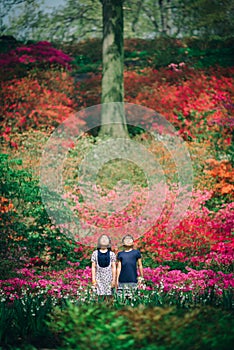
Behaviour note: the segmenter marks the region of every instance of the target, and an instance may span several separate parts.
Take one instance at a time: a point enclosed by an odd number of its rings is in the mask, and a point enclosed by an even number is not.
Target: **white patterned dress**
[[[107,267],[103,267],[99,266],[98,261],[98,250],[95,250],[92,254],[91,261],[96,263],[96,277],[97,287],[96,291],[98,295],[111,295],[112,293],[111,287],[112,277],[112,265],[111,267],[112,262],[116,262],[116,256],[114,252],[110,251],[110,263]]]

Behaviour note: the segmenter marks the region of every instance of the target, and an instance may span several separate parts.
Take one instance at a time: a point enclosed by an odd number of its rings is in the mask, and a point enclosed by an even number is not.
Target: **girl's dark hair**
[[[122,238],[122,243],[124,243],[125,238],[130,237],[134,242],[134,239],[132,235],[128,234],[126,235]]]
[[[104,234],[102,235],[98,238],[97,249],[100,249],[101,247],[101,246],[100,242],[102,237],[105,236],[109,239],[109,243],[107,247],[110,251],[111,249],[111,239],[108,235]]]

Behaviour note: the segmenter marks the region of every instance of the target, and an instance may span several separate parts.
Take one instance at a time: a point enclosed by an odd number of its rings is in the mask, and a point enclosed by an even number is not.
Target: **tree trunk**
[[[165,35],[166,33],[165,18],[165,5],[163,0],[159,0],[160,17],[161,21],[161,31],[162,35]]]
[[[124,98],[123,68],[124,62],[123,39],[123,0],[102,0],[103,22],[102,66],[102,95],[101,128],[99,134],[101,137],[105,135],[112,137],[127,137],[128,133],[127,128],[123,102]],[[122,102],[120,103],[113,103],[115,102]]]
[[[172,17],[171,4],[171,0],[167,0],[166,15],[166,34],[169,36],[173,35],[172,34]]]

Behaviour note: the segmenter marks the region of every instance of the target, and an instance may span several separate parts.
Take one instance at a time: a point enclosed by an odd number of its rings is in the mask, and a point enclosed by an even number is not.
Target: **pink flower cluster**
[[[22,46],[10,51],[6,54],[0,54],[0,67],[11,67],[21,63],[26,65],[32,63],[50,63],[50,64],[54,63],[62,66],[68,68],[66,69],[71,69],[70,64],[72,58],[60,50],[56,49],[52,47],[51,43],[46,41],[42,41],[37,43],[26,46]]]
[[[182,62],[178,64],[172,63],[167,66],[173,71],[174,71],[178,72],[182,70],[180,69],[186,66],[184,62]]]
[[[233,273],[226,274],[220,271],[216,272],[212,270],[205,269],[201,270],[195,270],[191,268],[187,267],[188,273],[181,272],[180,270],[168,270],[171,268],[168,266],[160,266],[154,269],[148,268],[144,268],[145,275],[145,279],[153,282],[153,286],[148,288],[153,290],[156,286],[164,292],[168,292],[174,290],[186,292],[191,291],[196,291],[202,293],[214,287],[217,294],[221,294],[224,289],[234,288],[234,279]]]
[[[32,269],[25,268],[18,270],[20,277],[7,279],[8,280],[0,280],[0,298],[11,300],[22,297],[29,294],[32,295],[37,295],[44,294],[51,295],[57,298],[61,298],[67,296],[73,297],[78,295],[78,291],[82,289],[88,285],[90,281],[91,277],[91,268],[87,267],[86,269],[76,269],[73,267],[69,267],[62,271],[40,271],[40,275],[36,273],[36,270]],[[75,264],[69,263],[70,266]]]
[[[197,266],[201,263],[203,263],[207,266],[222,265],[229,266],[233,264],[234,256],[233,252],[234,250],[234,242],[229,242],[229,245],[224,242],[218,242],[212,246],[211,250],[208,254],[201,256],[194,256],[186,259],[193,263],[193,264]]]
[[[1,300],[12,300],[23,297],[25,295],[50,295],[56,298],[61,298],[65,297],[78,298],[82,296],[82,293],[87,292],[87,287],[90,286],[91,278],[91,268],[89,267],[82,269],[77,268],[78,263],[69,263],[70,267],[62,271],[40,271],[40,275],[36,273],[36,270],[24,268],[18,271],[20,277],[4,280],[0,280],[0,296]],[[233,289],[234,285],[233,273],[226,274],[220,271],[216,272],[206,269],[197,271],[191,268],[187,267],[188,273],[184,273],[179,270],[169,270],[169,266],[160,266],[156,268],[144,268],[144,275],[147,285],[147,290],[152,290],[156,289],[160,292],[190,292],[202,294],[214,288],[216,295],[222,295],[223,290]]]

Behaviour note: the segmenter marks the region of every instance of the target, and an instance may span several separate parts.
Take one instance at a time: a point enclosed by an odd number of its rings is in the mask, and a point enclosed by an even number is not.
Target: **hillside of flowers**
[[[73,113],[101,102],[101,74],[99,70],[79,79],[76,57],[66,53],[46,41],[32,44],[24,44],[0,54],[0,98],[3,102],[0,107],[1,118],[0,123],[1,150],[0,159],[1,192],[0,197],[0,297],[1,308],[0,327],[0,344],[41,344],[39,340],[44,333],[46,345],[71,347],[79,340],[87,349],[87,344],[79,332],[82,322],[76,318],[76,313],[89,308],[101,323],[107,322],[95,307],[96,298],[91,285],[91,269],[90,258],[93,248],[71,237],[66,226],[57,227],[51,222],[42,201],[39,183],[39,167],[44,145],[53,131]],[[169,324],[176,320],[182,339],[190,322],[196,328],[196,317],[205,319],[204,310],[210,315],[203,336],[197,342],[206,349],[219,349],[220,342],[204,347],[209,336],[213,339],[215,332],[211,326],[212,315],[220,315],[213,319],[221,334],[227,328],[225,322],[231,323],[233,305],[234,209],[234,136],[233,79],[234,67],[211,66],[204,68],[198,68],[188,62],[181,62],[159,67],[152,66],[133,68],[125,67],[124,75],[125,91],[125,101],[148,107],[162,114],[173,126],[186,143],[191,156],[194,177],[192,198],[185,216],[173,230],[166,232],[167,222],[177,196],[172,191],[160,217],[134,244],[142,253],[145,284],[130,300],[120,300],[116,296],[112,306],[113,317],[117,316],[123,333],[117,334],[115,349],[131,348],[154,349],[148,348],[137,332],[133,332],[134,327],[140,327],[130,310],[127,317],[128,324],[122,319],[128,307],[135,307],[143,321],[145,311],[150,322],[154,322],[150,310],[143,311],[148,305],[157,312],[161,322],[162,332],[168,332]],[[145,189],[143,180],[138,174],[133,205],[109,219],[81,201],[79,192],[75,186],[74,168],[81,162],[82,156],[95,143],[95,135],[87,133],[78,146],[71,142],[66,175],[69,179],[66,188],[66,198],[70,199],[73,211],[89,223],[105,228],[121,225],[131,220],[140,210]],[[173,339],[173,325],[170,338],[152,338],[143,322],[150,344],[157,342],[161,349],[182,349],[181,341]],[[160,152],[146,134],[134,136],[156,155]],[[164,175],[172,182],[177,169],[168,163]],[[70,322],[76,327],[73,340],[69,326],[63,335],[60,327]],[[89,125],[89,119],[79,117],[78,125]],[[233,339],[230,333],[223,348],[227,350]],[[167,162],[167,156],[162,152],[160,162]],[[112,176],[108,176],[105,185],[110,186]],[[113,175],[116,169],[109,167],[109,174]],[[110,199],[115,197],[116,193],[110,190]],[[118,328],[113,322],[113,332]],[[118,249],[115,245],[112,249],[117,253]],[[84,322],[93,322],[87,317]],[[68,305],[62,312],[62,305]],[[129,174],[134,172],[129,166]],[[154,120],[147,120],[151,125]]]

